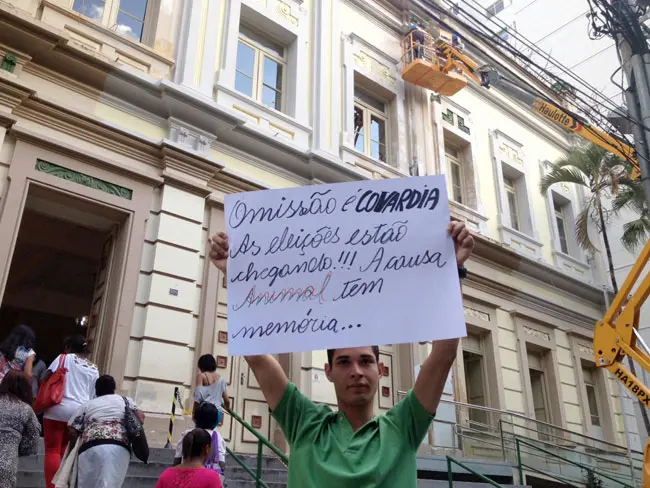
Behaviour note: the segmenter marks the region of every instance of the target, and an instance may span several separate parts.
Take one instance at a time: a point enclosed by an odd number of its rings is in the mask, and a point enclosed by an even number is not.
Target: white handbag
[[[66,451],[59,468],[52,481],[56,488],[76,488],[77,480],[78,458],[78,453],[81,443],[81,437],[80,435],[74,445],[68,444]]]

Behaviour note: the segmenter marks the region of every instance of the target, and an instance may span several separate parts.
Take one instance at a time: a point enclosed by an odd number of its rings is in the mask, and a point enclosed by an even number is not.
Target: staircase
[[[174,450],[168,449],[152,449],[150,455],[150,462],[146,465],[134,458],[132,459],[123,488],[154,488],[161,473],[173,463]],[[43,468],[44,457],[41,444],[40,454],[20,459],[17,488],[45,488]],[[286,488],[287,478],[287,470],[281,461],[274,457],[264,456],[262,460],[262,478],[269,488]],[[254,478],[229,455],[226,460],[226,488],[257,488]],[[257,468],[257,455],[239,455],[240,459],[254,472]]]
[[[636,451],[629,452],[625,447],[533,419],[517,413],[442,399],[440,413],[433,422],[427,441],[421,447],[419,455],[432,458],[449,455],[467,465],[477,461],[488,464],[508,466],[515,471],[514,482],[525,483],[534,487],[569,486],[580,488],[599,484],[604,488],[635,488],[640,486],[642,477],[643,453]],[[508,483],[501,480],[496,481],[502,485]],[[478,472],[483,474],[485,468],[481,467]]]

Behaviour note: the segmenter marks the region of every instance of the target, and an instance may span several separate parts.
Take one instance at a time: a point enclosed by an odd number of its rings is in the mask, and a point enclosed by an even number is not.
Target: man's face
[[[361,406],[372,402],[377,391],[380,374],[380,366],[377,362],[371,346],[370,347],[336,349],[332,360],[332,366],[326,363],[325,368],[327,377],[334,385],[338,401],[351,406]]]

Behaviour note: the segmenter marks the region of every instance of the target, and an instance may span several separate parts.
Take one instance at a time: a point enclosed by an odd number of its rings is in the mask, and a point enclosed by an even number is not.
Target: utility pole
[[[637,13],[638,9],[637,0],[616,0],[611,3],[612,9],[617,8],[621,23],[629,26],[629,35],[618,33],[616,40],[621,57],[622,67],[628,81],[628,88],[625,93],[626,102],[629,116],[634,122],[633,127],[633,133],[639,166],[641,170],[641,179],[648,208],[650,208],[650,51],[643,35],[644,31]],[[631,42],[628,36],[636,34],[638,38]]]
[[[621,61],[621,67],[628,81],[628,87],[624,92],[629,118],[633,120],[632,129],[639,167],[641,171],[641,181],[643,188],[647,207],[650,208],[650,53],[639,15],[640,10],[638,2],[643,2],[647,4],[648,0],[601,0],[602,3],[607,3],[611,32],[616,42]],[[640,413],[648,435],[650,436],[650,420],[645,406],[639,401]],[[633,360],[628,358],[631,373],[636,376],[636,369]],[[621,409],[625,420],[624,396],[621,396]]]

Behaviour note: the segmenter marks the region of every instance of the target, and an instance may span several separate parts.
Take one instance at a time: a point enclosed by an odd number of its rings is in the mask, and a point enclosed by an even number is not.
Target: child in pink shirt
[[[198,428],[188,433],[184,436],[182,449],[183,461],[180,465],[166,469],[160,477],[155,488],[223,488],[219,474],[213,470],[203,467],[211,453],[211,445],[212,439],[205,429]]]

